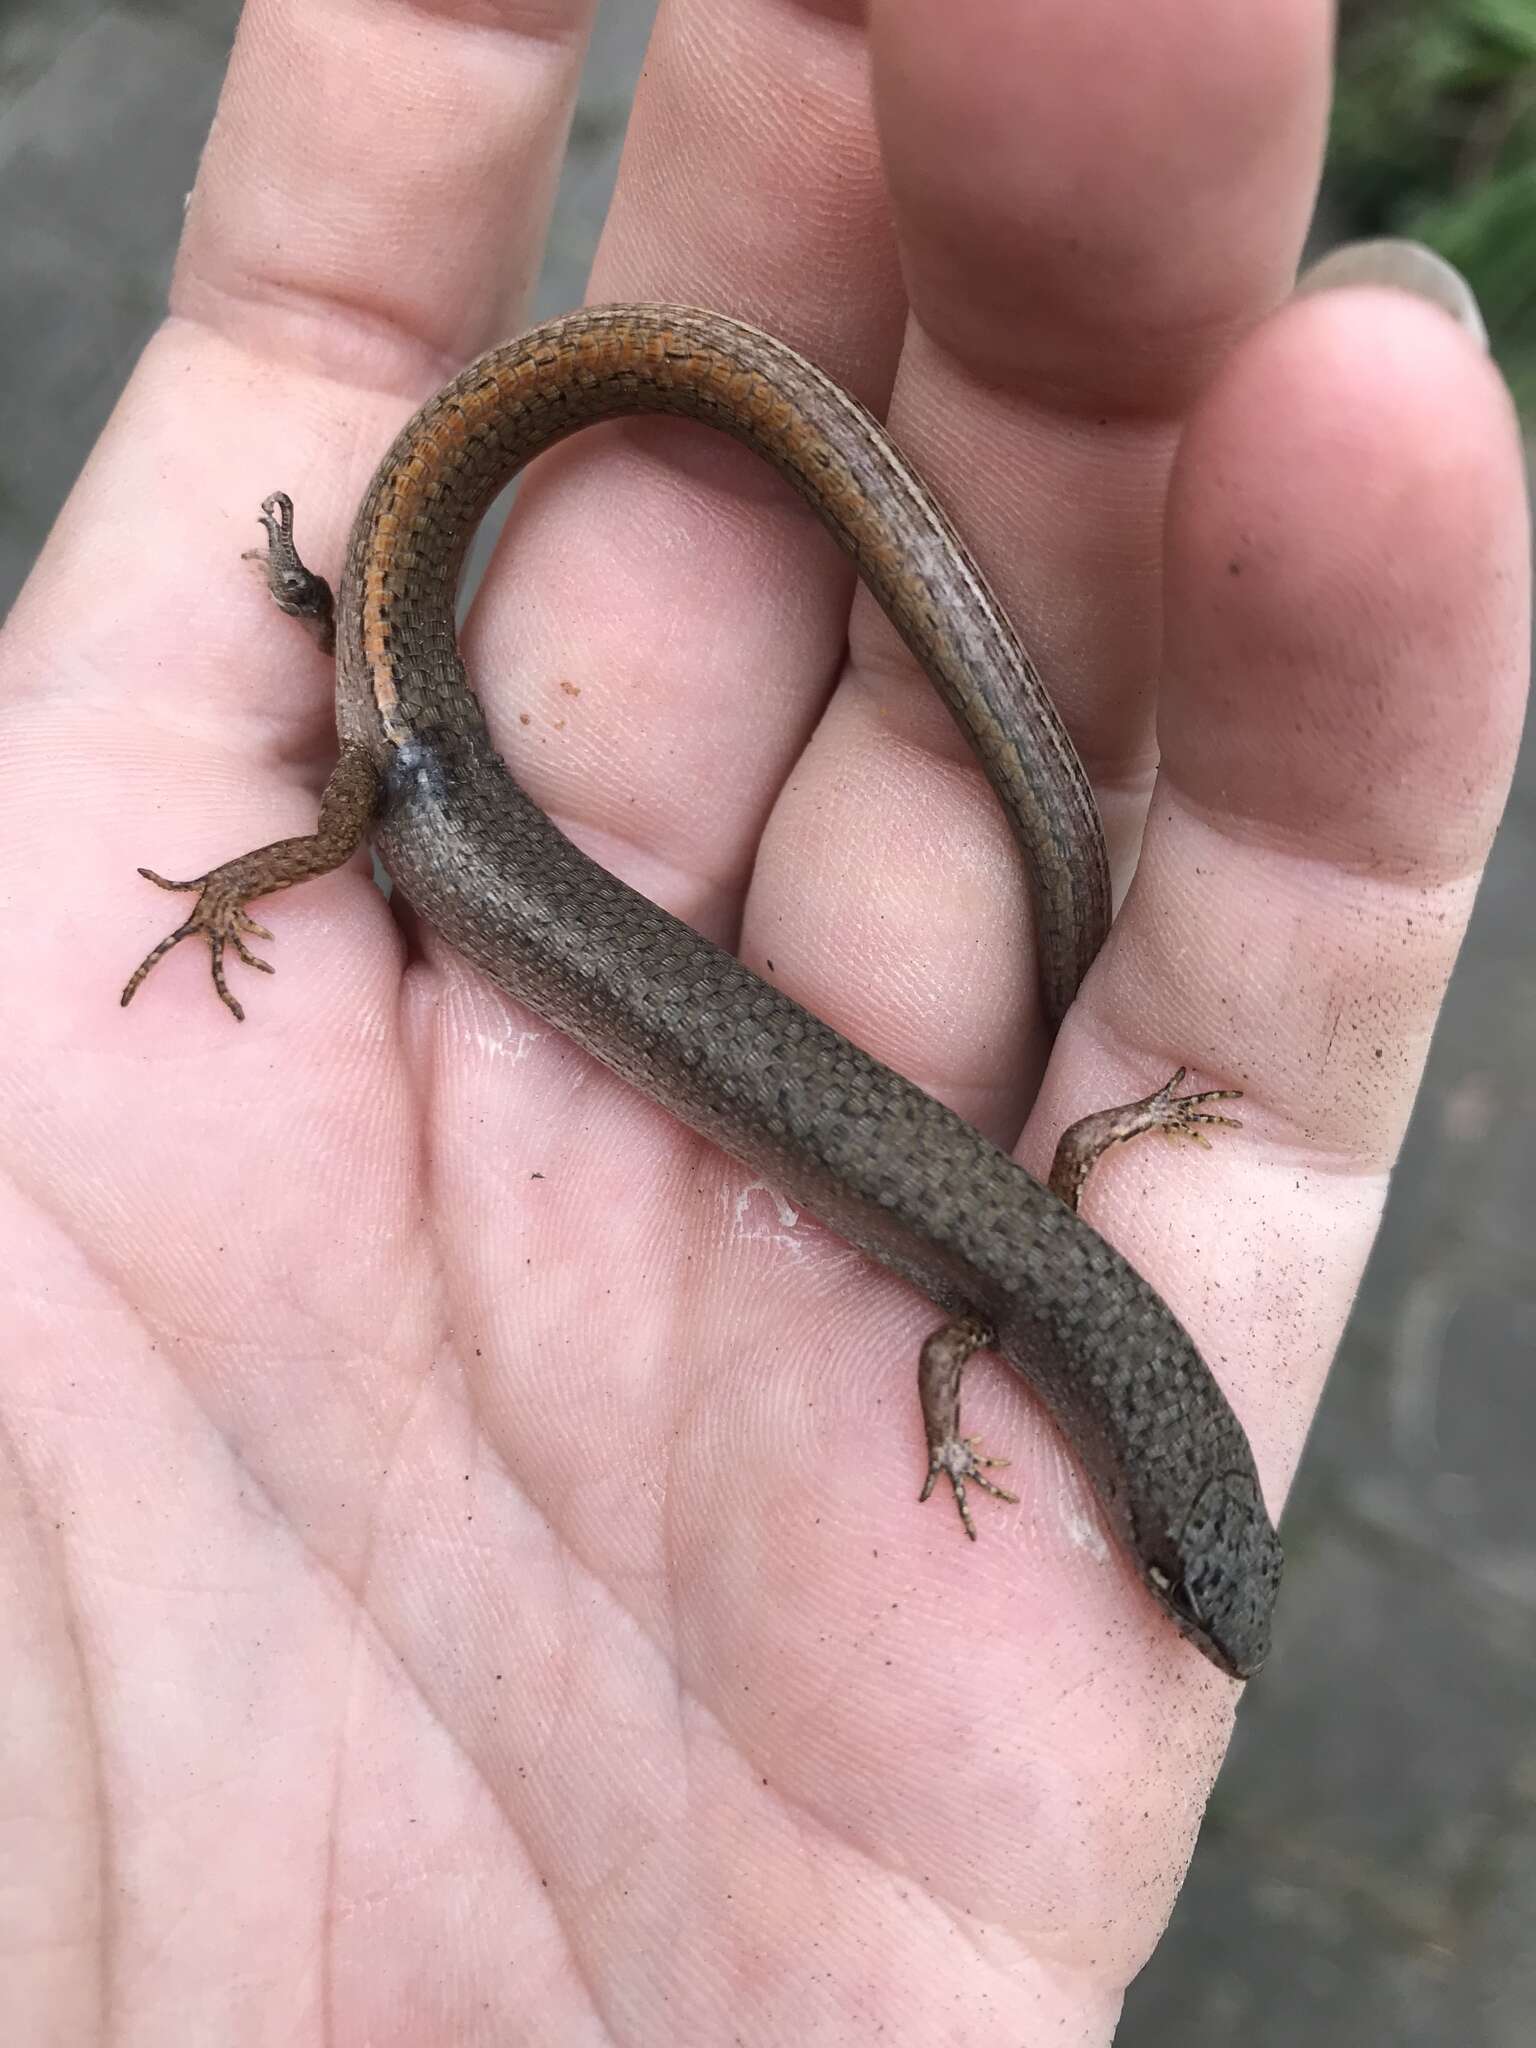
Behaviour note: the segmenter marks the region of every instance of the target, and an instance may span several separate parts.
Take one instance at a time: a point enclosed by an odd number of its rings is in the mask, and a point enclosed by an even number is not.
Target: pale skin
[[[0,640],[6,747],[4,1621],[8,1690],[0,1883],[17,1908],[0,1994],[26,2040],[1104,2043],[1177,1888],[1240,1693],[1166,1626],[1098,1527],[1085,1486],[1014,1379],[972,1366],[966,1415],[1022,1503],[975,1502],[980,1541],[918,1492],[926,1461],[912,1377],[934,1313],[489,989],[373,892],[364,862],[256,908],[276,976],[230,967],[248,1021],[234,1024],[189,942],[120,1010],[124,975],[164,929],[168,901],[135,868],[182,876],[311,823],[333,749],[327,663],[240,560],[270,490],[292,491],[305,557],[332,574],[370,468],[411,406],[478,349],[523,324],[586,8],[326,9],[253,0],[188,221],[173,306]],[[1128,905],[1046,1063],[1021,877],[988,791],[934,699],[817,528],[741,451],[671,423],[581,437],[532,476],[470,629],[469,662],[515,771],[586,847],[1043,1170],[1064,1124],[1190,1067],[1192,1086],[1241,1088],[1243,1127],[1202,1150],[1143,1138],[1097,1166],[1082,1204],[1179,1311],[1240,1412],[1277,1511],[1357,1281],[1509,774],[1526,682],[1526,536],[1517,437],[1496,373],[1446,317],[1399,295],[1334,292],[1286,309],[1325,124],[1328,20],[1313,0],[1243,10],[1086,0],[902,0],[861,24],[756,0],[679,0],[653,47],[591,296],[715,305],[779,331],[884,413],[976,549],[1040,661],[1095,779]]]

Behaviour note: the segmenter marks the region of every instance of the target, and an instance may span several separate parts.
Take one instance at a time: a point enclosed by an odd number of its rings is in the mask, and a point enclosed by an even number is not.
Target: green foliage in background
[[[1360,0],[1343,8],[1338,79],[1326,192],[1342,235],[1390,233],[1412,236],[1434,246],[1468,277],[1479,297],[1496,354],[1527,419],[1536,418],[1536,0]]]

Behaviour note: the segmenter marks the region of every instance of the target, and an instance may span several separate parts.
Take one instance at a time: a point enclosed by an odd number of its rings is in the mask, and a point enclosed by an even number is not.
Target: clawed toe
[[[970,1511],[967,1495],[968,1484],[974,1485],[1004,1503],[1018,1504],[1018,1497],[988,1478],[985,1470],[1005,1468],[1009,1460],[982,1454],[977,1438],[948,1438],[930,1447],[929,1471],[918,1500],[926,1503],[941,1473],[949,1479],[962,1523],[969,1538],[977,1541],[977,1533]]]
[[[138,872],[162,888],[178,891],[201,889],[202,894],[191,916],[152,949],[127,981],[120,998],[121,1006],[126,1007],[149,972],[174,946],[195,933],[205,934],[210,946],[212,979],[220,999],[237,1021],[244,1021],[244,1009],[227,985],[223,964],[226,945],[232,948],[245,964],[268,974],[276,972],[272,964],[253,954],[244,943],[243,932],[269,940],[274,935],[249,917],[240,898],[232,893],[222,869],[191,881],[171,881],[144,867]]]
[[[1187,1070],[1181,1067],[1161,1089],[1147,1099],[1142,1106],[1153,1120],[1151,1126],[1171,1138],[1187,1138],[1207,1149],[1211,1147],[1202,1127],[1242,1128],[1240,1120],[1201,1108],[1204,1104],[1241,1099],[1242,1091],[1230,1089],[1209,1090],[1179,1099],[1174,1092],[1183,1082]]]

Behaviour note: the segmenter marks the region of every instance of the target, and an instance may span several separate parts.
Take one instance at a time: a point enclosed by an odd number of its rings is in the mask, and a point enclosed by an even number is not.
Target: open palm
[[[1180,1878],[1237,1693],[1166,1626],[1104,1535],[1083,1479],[1015,1380],[977,1368],[966,1421],[1014,1466],[973,1547],[923,1478],[914,1361],[935,1313],[479,980],[351,867],[270,904],[275,979],[231,968],[249,1020],[237,1028],[184,945],[121,1014],[116,989],[167,919],[136,866],[182,875],[309,824],[334,744],[327,664],[239,562],[270,490],[293,492],[302,552],[333,574],[360,490],[403,415],[468,356],[521,323],[590,4],[353,10],[251,0],[186,234],[173,303],[0,643],[7,750],[5,1644],[15,1674],[1,1758],[28,1924],[9,1949],[20,2040],[1103,2042]],[[735,446],[676,422],[603,428],[555,450],[530,477],[470,628],[467,655],[513,770],[584,847],[1041,1168],[1063,1123],[1192,1065],[1200,1085],[1242,1087],[1244,1128],[1208,1155],[1149,1143],[1106,1162],[1084,1206],[1172,1301],[1243,1416],[1277,1509],[1352,1294],[1508,777],[1524,685],[1525,545],[1518,453],[1498,380],[1443,315],[1390,294],[1329,294],[1280,311],[1306,225],[1327,103],[1327,19],[1317,0],[1242,10],[999,0],[876,0],[867,19],[752,0],[674,0],[654,43],[591,296],[715,305],[782,334],[890,419],[1018,619],[1092,770],[1129,899],[1044,1076],[1024,882],[995,802],[940,706],[807,512]]]

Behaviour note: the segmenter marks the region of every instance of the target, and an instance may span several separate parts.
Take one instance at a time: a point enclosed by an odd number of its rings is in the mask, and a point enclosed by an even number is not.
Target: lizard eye
[[[1198,1626],[1203,1618],[1184,1578],[1171,1573],[1159,1564],[1151,1563],[1147,1570],[1148,1582],[1168,1606],[1180,1617]]]

